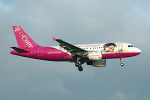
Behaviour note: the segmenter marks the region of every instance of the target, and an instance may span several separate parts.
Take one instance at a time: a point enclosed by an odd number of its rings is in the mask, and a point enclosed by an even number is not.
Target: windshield
[[[136,46],[130,45],[127,46],[130,47],[134,47]]]

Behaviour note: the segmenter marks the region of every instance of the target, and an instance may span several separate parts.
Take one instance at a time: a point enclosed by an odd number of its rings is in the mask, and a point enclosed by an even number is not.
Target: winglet
[[[56,38],[52,37],[54,42],[55,40],[56,42]]]

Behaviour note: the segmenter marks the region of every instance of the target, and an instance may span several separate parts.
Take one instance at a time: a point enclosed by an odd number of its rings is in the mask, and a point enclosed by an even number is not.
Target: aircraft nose
[[[136,48],[135,52],[141,53],[141,50],[137,48]]]

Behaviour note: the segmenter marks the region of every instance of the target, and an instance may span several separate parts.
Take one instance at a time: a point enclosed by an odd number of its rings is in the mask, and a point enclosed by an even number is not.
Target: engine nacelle
[[[101,60],[102,58],[102,53],[100,52],[89,52],[88,55],[89,60]]]
[[[91,61],[87,62],[87,65],[93,65],[95,67],[105,67],[106,65],[106,59],[101,59],[103,60],[99,60]]]

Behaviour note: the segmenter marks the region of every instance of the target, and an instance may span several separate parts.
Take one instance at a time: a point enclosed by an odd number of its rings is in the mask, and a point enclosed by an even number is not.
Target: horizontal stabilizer
[[[29,51],[22,49],[21,49],[17,47],[10,47],[19,53],[27,53]]]

